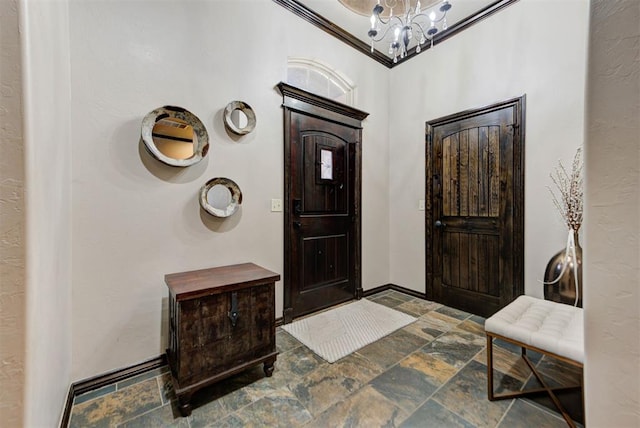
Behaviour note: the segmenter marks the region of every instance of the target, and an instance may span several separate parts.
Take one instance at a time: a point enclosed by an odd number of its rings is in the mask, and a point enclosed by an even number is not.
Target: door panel
[[[283,91],[285,112],[285,246],[284,322],[290,322],[293,318],[361,296],[362,292],[360,273],[360,162],[361,122],[368,114],[280,83],[279,88]]]
[[[524,221],[522,217],[524,199],[522,145],[520,126],[524,98],[502,104],[437,120],[427,124],[427,210],[425,214],[426,223],[427,271],[427,297],[444,304],[485,316],[492,314],[523,292],[523,251]]]
[[[347,233],[341,235],[319,236],[307,237],[302,239],[303,252],[302,275],[304,279],[300,291],[305,292],[328,286],[335,286],[348,285],[349,277],[348,267],[349,265],[349,243],[350,237]]]

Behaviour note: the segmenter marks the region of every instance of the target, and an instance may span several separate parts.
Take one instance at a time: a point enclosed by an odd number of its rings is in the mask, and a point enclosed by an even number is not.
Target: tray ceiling
[[[370,21],[371,11],[378,0],[272,0],[358,50],[390,68],[417,55],[414,49],[410,51],[408,56],[394,64],[391,56],[386,51],[387,44],[383,42],[376,43],[374,53],[370,51],[370,40],[367,34],[370,27]],[[504,8],[518,0],[449,0],[452,6],[447,16],[448,29],[437,34],[434,38],[434,46],[463,30],[474,23]],[[420,0],[424,10],[426,6],[433,5],[437,6],[442,0]],[[398,10],[402,10],[402,0],[386,0],[387,6],[396,2]],[[379,1],[386,9],[385,0]],[[415,0],[410,0],[411,4],[415,5]],[[430,47],[425,45],[423,52]]]

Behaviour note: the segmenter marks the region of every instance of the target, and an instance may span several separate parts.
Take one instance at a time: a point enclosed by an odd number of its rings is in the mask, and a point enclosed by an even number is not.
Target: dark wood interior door
[[[284,95],[285,121],[285,262],[284,318],[286,323],[296,317],[349,300],[360,297],[362,293],[360,274],[360,165],[361,121],[367,114],[282,84],[280,88]]]
[[[489,316],[524,292],[524,176],[523,117],[524,97],[485,108],[450,116],[427,123],[426,202],[427,298],[446,305],[483,316]]]

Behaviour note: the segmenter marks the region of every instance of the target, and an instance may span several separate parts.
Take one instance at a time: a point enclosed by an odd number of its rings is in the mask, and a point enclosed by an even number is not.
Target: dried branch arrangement
[[[548,188],[552,196],[552,200],[569,228],[577,231],[581,226],[583,219],[583,176],[582,178],[583,165],[581,157],[581,148],[577,148],[572,165],[571,173],[570,175],[560,161],[550,176],[558,192],[554,192],[549,186]]]

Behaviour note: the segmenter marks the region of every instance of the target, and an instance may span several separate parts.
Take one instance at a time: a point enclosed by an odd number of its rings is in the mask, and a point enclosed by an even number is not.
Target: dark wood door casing
[[[281,82],[278,87],[283,96],[284,122],[285,187],[284,194],[284,323],[290,322],[293,318],[349,299],[358,298],[362,295],[361,274],[361,122],[369,114],[353,108],[307,92]],[[321,153],[330,154],[333,161],[333,176],[329,179],[321,177]]]
[[[459,113],[428,122],[426,128],[426,208],[425,212],[426,246],[426,294],[429,299],[484,316],[490,315],[524,292],[524,96],[482,108]]]

